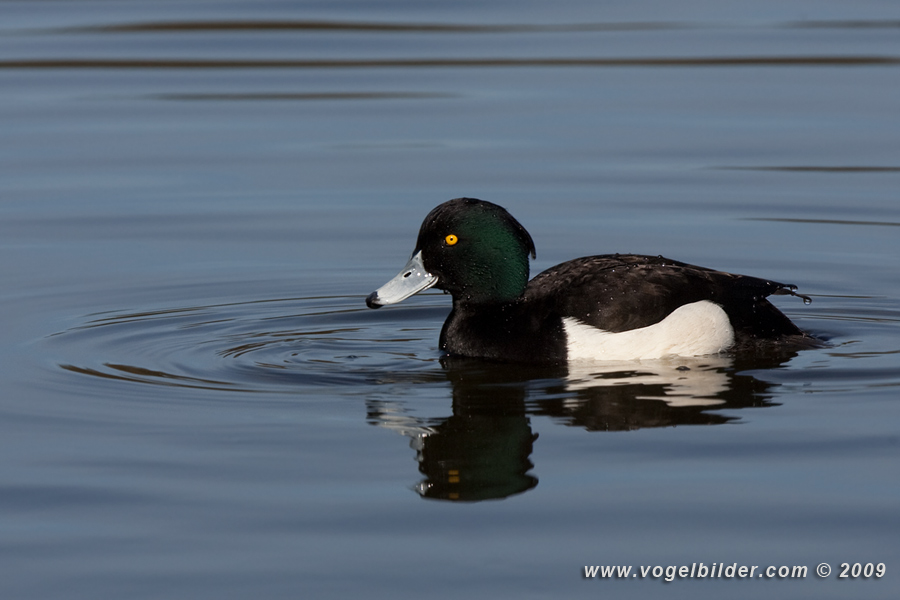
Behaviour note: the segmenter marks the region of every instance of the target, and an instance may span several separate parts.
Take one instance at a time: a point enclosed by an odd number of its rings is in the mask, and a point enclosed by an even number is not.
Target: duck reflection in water
[[[408,436],[424,478],[413,488],[424,498],[468,502],[504,498],[528,491],[538,484],[530,457],[538,434],[532,430],[531,416],[548,417],[560,423],[593,432],[630,431],[644,428],[724,424],[739,418],[719,411],[774,405],[767,398],[771,385],[745,372],[751,369],[774,369],[784,364],[797,353],[788,351],[747,356],[714,356],[603,364],[593,363],[555,367],[539,367],[497,363],[459,357],[443,357],[440,362],[452,387],[452,415],[431,417],[414,416],[403,401],[369,400],[367,422]]]

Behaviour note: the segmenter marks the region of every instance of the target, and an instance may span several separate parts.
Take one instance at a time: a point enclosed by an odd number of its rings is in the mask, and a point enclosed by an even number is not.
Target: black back
[[[805,336],[803,332],[765,298],[773,294],[797,295],[792,285],[695,266],[660,256],[622,255],[602,255],[581,258],[566,262],[542,272],[529,282],[523,297],[529,302],[550,303],[561,316],[576,318],[585,323],[610,332],[621,332],[658,323],[679,306],[703,300],[709,300],[721,306],[729,317],[739,343],[757,339],[771,339],[787,336]]]

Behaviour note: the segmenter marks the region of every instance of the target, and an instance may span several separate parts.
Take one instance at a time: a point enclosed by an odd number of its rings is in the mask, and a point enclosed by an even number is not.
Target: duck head
[[[474,303],[499,303],[512,302],[521,296],[529,279],[529,256],[535,257],[534,243],[525,228],[503,208],[490,202],[469,198],[458,198],[439,205],[427,215],[420,229],[416,246],[408,263],[396,277],[368,296],[366,302],[370,309],[399,302],[418,292],[435,287],[453,295],[455,302]]]

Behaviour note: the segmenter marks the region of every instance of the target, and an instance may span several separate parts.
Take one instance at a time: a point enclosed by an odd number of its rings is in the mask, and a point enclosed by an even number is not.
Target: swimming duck
[[[449,354],[517,362],[562,364],[569,361],[654,359],[670,356],[700,356],[771,343],[809,345],[815,340],[801,330],[765,298],[770,295],[795,295],[808,303],[810,299],[795,292],[796,286],[686,264],[659,256],[625,255],[597,255],[570,260],[544,271],[529,281],[529,257],[536,258],[535,246],[527,230],[501,206],[477,199],[458,198],[439,205],[424,218],[411,259],[398,275],[365,299],[370,309],[399,302],[416,293],[434,287],[453,295],[452,309],[440,333],[439,347]]]

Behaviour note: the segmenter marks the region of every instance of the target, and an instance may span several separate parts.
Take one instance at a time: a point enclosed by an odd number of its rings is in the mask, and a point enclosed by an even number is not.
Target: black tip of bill
[[[366,299],[366,304],[369,308],[374,309],[380,308],[384,304],[380,303],[377,290],[370,294]]]

